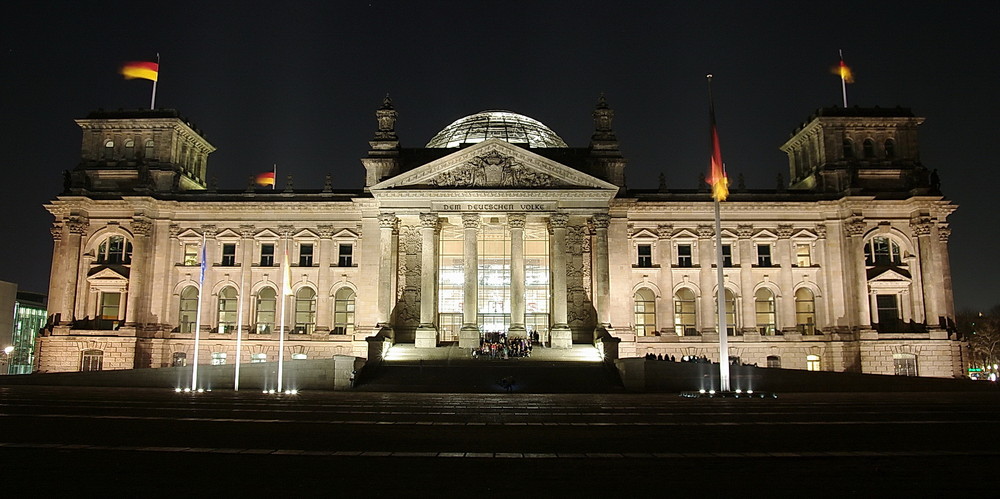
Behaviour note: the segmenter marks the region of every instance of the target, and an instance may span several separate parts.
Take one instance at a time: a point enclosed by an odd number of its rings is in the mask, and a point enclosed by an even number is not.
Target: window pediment
[[[216,239],[222,241],[233,241],[241,239],[241,236],[232,229],[227,228],[222,230],[216,235]]]

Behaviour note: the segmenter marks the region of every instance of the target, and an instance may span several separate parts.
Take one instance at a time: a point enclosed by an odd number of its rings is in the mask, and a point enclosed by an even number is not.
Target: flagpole
[[[714,205],[715,236],[716,242],[715,246],[717,277],[717,292],[718,328],[720,355],[719,359],[720,373],[720,392],[726,392],[730,391],[730,376],[728,346],[724,277],[721,226],[721,202],[728,194],[728,181],[725,175],[725,168],[721,161],[721,152],[718,142],[714,110],[714,100],[711,87],[712,75],[707,75],[710,104],[710,122],[712,146],[712,186]]]
[[[841,49],[838,49],[839,54],[840,58],[840,66],[839,73],[841,77],[842,87],[843,105],[845,109],[848,107],[846,88],[846,80],[844,72],[844,67],[845,65]]]
[[[200,269],[198,301],[196,309],[195,339],[194,346],[194,355],[192,373],[191,390],[194,391],[198,389],[197,380],[198,374],[200,334],[202,307],[204,292],[204,279],[206,264],[205,258],[206,256],[206,237],[203,233]]]
[[[161,54],[157,53],[157,79],[153,79],[152,93],[150,109],[152,110],[155,109],[155,101],[157,84],[159,68],[160,59],[160,55]]]
[[[274,189],[275,191],[277,178],[276,173],[276,163],[273,163],[273,170],[272,170],[274,177],[272,184],[271,185],[273,191]]]
[[[283,274],[282,281],[281,304],[280,308],[279,347],[277,381],[277,391],[281,393],[283,381],[283,358],[285,330],[285,311],[287,298],[290,294],[286,292],[290,286],[289,280],[290,274],[287,270],[288,263],[288,254],[287,250],[288,242],[286,238],[285,243],[283,262],[283,266],[287,269]]]
[[[246,262],[241,261],[240,286],[240,290],[238,304],[237,333],[236,344],[236,360],[234,376],[234,391],[238,391],[240,378],[242,328],[244,296],[246,291],[245,287],[245,266]]]

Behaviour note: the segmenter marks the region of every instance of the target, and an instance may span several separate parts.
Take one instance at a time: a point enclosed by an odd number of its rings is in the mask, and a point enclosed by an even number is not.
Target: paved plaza
[[[710,496],[731,492],[802,492],[820,496],[882,492],[919,494],[993,491],[998,481],[992,471],[1000,462],[1000,393],[786,394],[776,399],[685,399],[669,394],[450,394],[305,392],[291,397],[225,389],[194,395],[154,389],[0,386],[0,454],[9,488],[51,493],[77,491],[81,483],[100,483],[100,490],[158,496],[179,493],[199,495],[233,492],[299,492],[315,496],[353,490],[375,496],[563,495],[635,497],[649,493],[701,492]]]

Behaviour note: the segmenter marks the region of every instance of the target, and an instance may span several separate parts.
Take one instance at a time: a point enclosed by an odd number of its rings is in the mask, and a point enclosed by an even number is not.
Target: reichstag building
[[[38,341],[37,369],[42,372],[104,370],[191,365],[198,326],[201,365],[367,355],[370,336],[420,349],[477,347],[484,335],[532,336],[551,349],[596,348],[608,358],[640,357],[650,354],[719,358],[719,334],[728,334],[731,357],[763,367],[947,377],[963,375],[964,350],[954,331],[947,218],[957,207],[939,192],[937,176],[919,162],[917,129],[924,119],[903,108],[820,108],[779,147],[789,156],[788,181],[774,189],[747,189],[733,180],[729,199],[721,205],[726,332],[717,328],[714,205],[708,189],[629,188],[624,184],[626,163],[613,130],[613,111],[602,96],[594,110],[591,143],[575,148],[539,121],[509,111],[483,111],[454,121],[421,147],[403,147],[395,131],[397,114],[388,97],[376,112],[377,127],[362,165],[367,170],[363,190],[335,190],[329,177],[324,186],[222,190],[208,182],[208,156],[216,149],[175,110],[99,111],[77,121],[83,133],[81,162],[67,172],[62,193],[45,206],[54,217],[51,233],[55,241],[49,295],[49,324]]]

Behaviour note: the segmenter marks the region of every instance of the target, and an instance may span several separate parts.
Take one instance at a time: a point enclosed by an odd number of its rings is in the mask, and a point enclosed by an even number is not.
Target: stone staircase
[[[360,373],[355,390],[378,392],[479,393],[505,392],[503,378],[513,378],[512,392],[529,393],[614,393],[625,392],[615,368],[602,361],[596,349],[589,345],[576,345],[571,349],[548,349],[535,347],[531,357],[505,359],[473,359],[468,351],[453,346],[444,346],[432,349],[416,349],[412,345],[398,344],[390,350],[381,364],[367,367]]]

